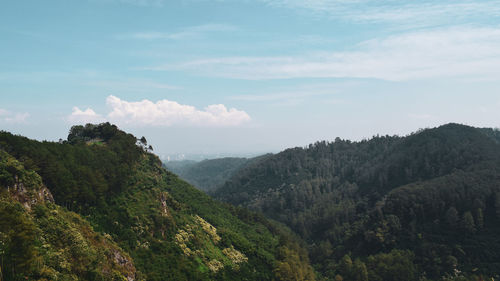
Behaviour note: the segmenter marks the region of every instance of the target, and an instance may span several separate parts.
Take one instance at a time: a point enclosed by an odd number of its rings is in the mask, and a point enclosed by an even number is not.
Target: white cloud
[[[68,121],[73,124],[98,123],[103,122],[104,118],[93,110],[89,108],[83,111],[77,107],[75,106],[72,111],[72,112],[68,118]]]
[[[26,122],[27,118],[31,117],[29,113],[16,113],[16,114],[10,117],[6,117],[4,120],[8,122],[15,123],[22,123]]]
[[[192,106],[180,104],[174,101],[170,101],[165,99],[154,102],[146,99],[141,101],[133,102],[126,101],[111,95],[106,99],[106,103],[111,110],[107,115],[105,119],[111,122],[123,125],[144,126],[155,126],[159,127],[168,126],[195,126],[218,127],[238,126],[251,120],[250,116],[245,112],[232,108],[228,109],[222,104],[209,105],[203,110],[199,110]],[[104,118],[88,107],[84,112],[77,107],[74,107],[72,114],[67,118],[71,122],[83,123],[87,122],[94,123],[104,121]]]
[[[108,114],[108,118],[114,122],[138,125],[161,126],[187,125],[202,126],[214,126],[218,127],[231,126],[235,126],[250,121],[249,115],[245,112],[232,108],[228,110],[223,104],[209,105],[203,110],[199,110],[192,106],[180,104],[174,101],[165,100],[160,100],[155,103],[146,99],[138,102],[129,102],[114,96],[107,97],[107,105],[113,110]]]
[[[271,6],[282,8],[296,9],[302,12],[308,11],[321,16],[329,16],[333,18],[363,23],[397,23],[402,27],[406,28],[409,26],[432,26],[462,22],[465,20],[483,20],[487,18],[498,17],[500,14],[500,1],[496,0],[473,1],[471,0],[443,0],[439,1],[431,0],[409,0],[405,1],[393,0],[386,1],[376,0],[310,0],[306,1],[302,0],[260,0]]]
[[[23,113],[18,113],[12,112],[8,110],[2,109],[0,109],[0,121],[2,121],[8,123],[25,123],[26,121],[30,116],[30,114],[25,112]]]
[[[489,79],[497,79],[500,74],[500,28],[456,27],[455,28],[437,29],[407,33],[384,38],[379,38],[363,42],[355,46],[352,51],[321,52],[299,56],[282,57],[227,57],[206,59],[186,62],[175,65],[166,65],[147,68],[151,70],[182,70],[196,73],[201,75],[254,80],[300,78],[374,78],[388,80],[405,80],[429,78],[458,77]]]

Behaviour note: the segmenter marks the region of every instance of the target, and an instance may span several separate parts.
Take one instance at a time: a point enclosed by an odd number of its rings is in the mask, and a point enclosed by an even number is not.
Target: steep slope
[[[0,280],[76,280],[80,279],[93,280],[135,280],[136,270],[129,256],[111,240],[93,230],[89,223],[80,216],[56,205],[49,190],[44,186],[40,177],[36,172],[28,170],[18,161],[0,149],[0,253],[1,259]]]
[[[220,187],[230,178],[241,169],[256,161],[259,161],[263,158],[267,157],[267,155],[253,158],[241,158],[229,157],[214,159],[208,159],[200,162],[190,161],[175,161],[165,162],[164,165],[167,169],[178,175],[189,183],[203,191],[210,192]]]
[[[479,129],[456,124],[449,124],[437,128],[420,131],[407,137],[377,137],[359,142],[351,142],[338,139],[331,143],[319,142],[306,148],[289,149],[242,170],[214,193],[217,198],[262,212],[269,217],[285,223],[309,243],[311,258],[320,272],[332,278],[338,275],[351,280],[413,280],[424,277],[438,279],[459,270],[465,275],[484,274],[491,276],[499,274],[500,246],[498,238],[500,231],[499,195],[500,191],[500,146],[496,137],[498,131]],[[363,272],[367,275],[353,277],[354,272]],[[352,257],[360,258],[355,269]],[[401,272],[411,273],[403,278]],[[380,264],[384,265],[385,271],[379,268]]]
[[[0,133],[0,148],[8,152],[27,168],[39,174],[43,183],[52,193],[56,204],[82,215],[99,235],[118,245],[126,252],[122,256],[136,266],[135,280],[314,280],[314,274],[308,263],[307,252],[282,231],[272,225],[264,218],[244,210],[219,203],[180,179],[175,175],[164,170],[158,157],[148,152],[134,136],[121,131],[114,125],[105,123],[98,125],[75,126],[71,130],[67,141],[60,143],[34,141],[4,132]],[[83,279],[87,277],[76,272],[76,278]]]

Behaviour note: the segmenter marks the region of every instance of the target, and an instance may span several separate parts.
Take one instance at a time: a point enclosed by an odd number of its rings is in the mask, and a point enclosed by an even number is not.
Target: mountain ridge
[[[98,266],[87,270],[69,271],[61,267],[54,267],[62,274],[67,274],[76,280],[119,280],[126,278],[133,280],[272,280],[311,280],[315,278],[306,253],[299,244],[264,218],[242,209],[219,203],[162,168],[161,161],[131,135],[108,123],[97,125],[73,126],[67,140],[61,143],[39,142],[5,132],[0,132],[0,150],[11,157],[29,170],[38,173],[43,184],[51,191],[55,203],[45,204],[35,204],[32,212],[23,207],[12,196],[5,194],[5,200],[19,206],[28,217],[36,219],[38,213],[63,222],[63,218],[53,218],[51,208],[79,217],[87,232],[94,233],[90,237],[101,237],[120,248],[116,255],[100,257],[111,264],[115,260],[120,264],[133,264],[135,269],[132,275],[107,275],[105,268]],[[40,269],[32,259],[27,258],[23,260],[28,266],[9,275],[9,279],[55,280],[56,276],[42,276]],[[0,170],[4,180],[1,185],[3,192],[12,185],[12,175],[7,173],[10,169],[5,167]],[[62,239],[59,244],[71,253],[78,253],[78,243]],[[12,220],[0,228],[0,236],[5,234],[11,225],[22,225],[23,217]],[[61,256],[61,263],[79,268],[73,256]],[[48,231],[56,238],[58,234],[44,223],[41,231]],[[91,249],[99,246],[98,241],[84,239]],[[12,240],[1,241],[10,248],[13,244]],[[7,264],[12,264],[7,256],[2,256]],[[5,219],[9,214],[4,212],[1,218]],[[51,265],[46,261],[38,264]],[[74,237],[80,237],[77,230]]]
[[[496,259],[500,258],[484,244],[499,250],[494,233],[498,233],[499,217],[494,210],[499,203],[492,199],[500,193],[499,186],[500,149],[498,141],[498,130],[482,129],[452,123],[435,128],[422,130],[404,137],[394,136],[376,136],[369,140],[354,142],[338,139],[333,142],[318,142],[304,148],[292,148],[274,155],[259,163],[241,170],[222,187],[213,193],[216,198],[263,213],[268,217],[286,224],[308,242],[311,260],[318,270],[331,278],[350,275],[349,270],[342,269],[345,256],[361,259],[358,266],[366,266],[370,280],[380,278],[381,274],[373,263],[375,259],[388,259],[401,254],[400,259],[410,261],[405,267],[414,274],[404,280],[417,280],[424,271],[431,279],[451,276],[456,268],[464,271],[465,275],[473,278],[474,272],[493,276],[498,274]],[[458,194],[451,199],[436,191],[445,186],[448,193]],[[453,248],[452,241],[467,249],[467,255]],[[421,208],[423,198],[428,201],[431,207]],[[456,217],[453,224],[447,223],[447,216]],[[399,249],[411,251],[409,253],[393,252]],[[467,198],[477,202],[473,205],[467,203]],[[440,248],[441,252],[434,252],[431,248]],[[474,242],[470,237],[475,237],[481,242]],[[452,186],[447,186],[442,182],[449,182]],[[455,231],[461,231],[463,235],[457,235]],[[406,233],[402,228],[411,229]],[[476,190],[473,195],[468,190]]]

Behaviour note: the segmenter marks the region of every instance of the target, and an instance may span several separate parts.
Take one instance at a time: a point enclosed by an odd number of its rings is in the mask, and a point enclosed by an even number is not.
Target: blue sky
[[[458,1],[292,0],[178,0],[38,0],[2,1],[0,8],[0,129],[38,139],[56,140],[65,137],[72,124],[109,121],[134,134],[146,137],[160,155],[189,154],[243,154],[282,150],[287,147],[300,146],[319,140],[333,140],[336,136],[357,140],[377,134],[406,134],[418,129],[453,122],[485,127],[500,127],[500,1]]]

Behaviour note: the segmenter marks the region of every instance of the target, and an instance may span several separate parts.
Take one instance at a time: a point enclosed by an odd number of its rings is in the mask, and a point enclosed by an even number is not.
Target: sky
[[[391,0],[121,0],[8,0],[0,2],[0,129],[40,140],[65,139],[72,125],[108,121],[137,136],[144,136],[162,158],[201,155],[254,155],[336,138],[359,140],[378,135],[405,135],[417,130],[452,122],[481,127],[500,127],[500,0],[442,0],[397,1]]]

